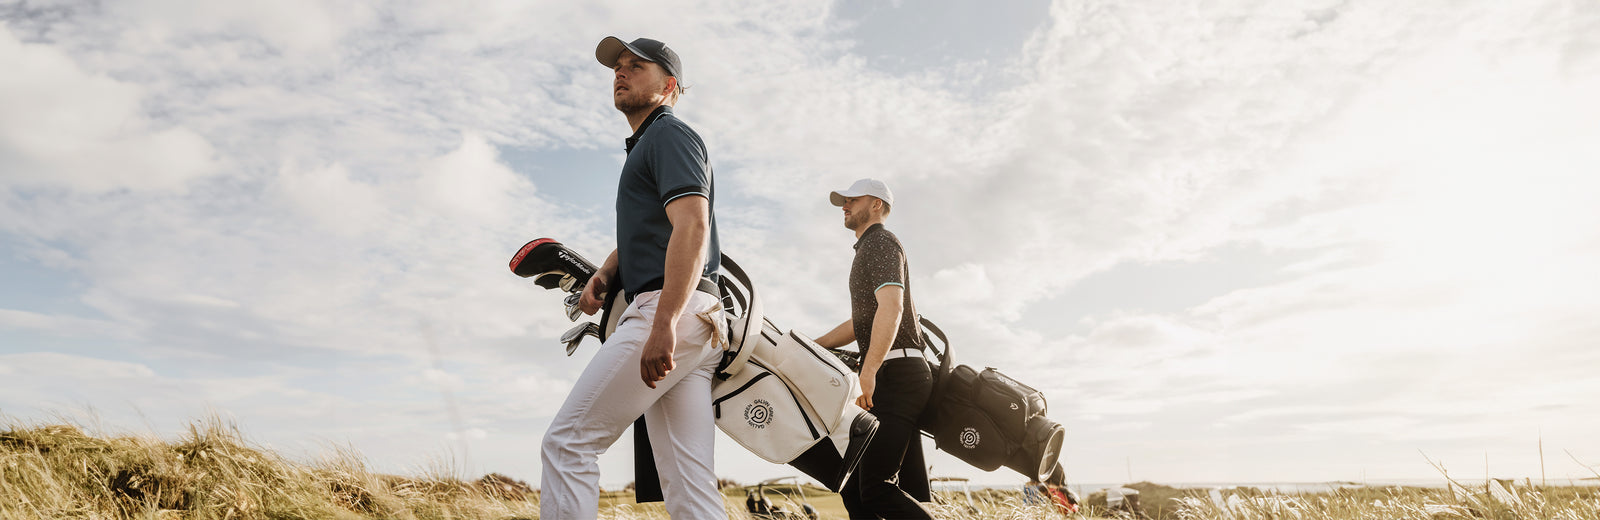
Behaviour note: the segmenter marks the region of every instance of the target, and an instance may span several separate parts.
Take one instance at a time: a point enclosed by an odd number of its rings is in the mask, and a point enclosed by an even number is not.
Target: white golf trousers
[[[720,323],[720,301],[712,295],[694,290],[677,325],[678,339],[673,356],[676,367],[652,390],[640,378],[641,351],[654,322],[659,290],[639,294],[620,318],[619,324],[581,374],[543,438],[540,518],[546,520],[595,519],[598,515],[599,487],[598,456],[606,451],[640,415],[644,415],[668,513],[673,519],[727,518],[713,468],[715,426],[712,407],[711,378],[724,350],[716,343],[715,329],[700,315],[709,312]]]

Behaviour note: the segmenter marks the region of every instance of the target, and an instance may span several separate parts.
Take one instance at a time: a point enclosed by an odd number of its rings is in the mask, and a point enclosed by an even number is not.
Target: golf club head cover
[[[584,258],[575,251],[552,239],[541,238],[529,242],[520,249],[509,263],[512,272],[524,278],[533,277],[536,284],[547,289],[559,289],[570,292],[575,291],[584,286],[597,269],[595,265]]]

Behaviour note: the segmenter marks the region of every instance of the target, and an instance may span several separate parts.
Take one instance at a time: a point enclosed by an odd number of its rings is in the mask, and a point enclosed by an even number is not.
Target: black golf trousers
[[[897,485],[897,477],[920,478],[925,482],[920,485],[926,487],[926,470],[922,468],[921,445],[917,421],[928,401],[932,390],[932,374],[927,362],[918,356],[887,360],[878,371],[871,412],[879,419],[879,428],[863,454],[858,467],[842,488],[840,494],[851,519],[932,519],[930,513],[915,499]],[[919,466],[901,473],[902,463],[909,459]],[[907,457],[908,448],[914,443],[918,456]]]

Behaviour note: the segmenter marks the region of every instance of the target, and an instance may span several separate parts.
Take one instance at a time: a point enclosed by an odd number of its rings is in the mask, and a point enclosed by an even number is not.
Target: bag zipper
[[[807,403],[800,400],[799,393],[795,391],[796,386],[785,377],[751,357],[749,363],[754,365],[766,371],[764,374],[770,374],[776,376],[785,385],[786,389],[797,406],[814,440],[822,438],[810,417],[816,413]]]
[[[721,403],[741,393],[753,385],[758,381],[766,376],[773,375],[769,370],[758,374],[732,392],[714,400],[714,416],[717,420],[721,418],[720,407]]]

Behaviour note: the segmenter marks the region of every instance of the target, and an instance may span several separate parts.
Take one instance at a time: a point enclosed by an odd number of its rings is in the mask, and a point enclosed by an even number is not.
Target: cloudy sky
[[[725,249],[750,269],[776,322],[816,336],[849,315],[845,284],[853,238],[825,194],[863,176],[886,179],[899,199],[889,223],[908,248],[918,310],[945,326],[963,363],[995,367],[1042,390],[1069,435],[1064,461],[1074,482],[1314,481],[1437,477],[1430,458],[1462,476],[1540,477],[1540,441],[1549,478],[1591,477],[1600,450],[1600,130],[1600,5],[1585,1],[1019,2],[545,2],[503,1],[362,3],[0,0],[0,414],[13,425],[71,420],[109,432],[173,435],[209,412],[234,418],[252,439],[302,459],[349,444],[381,471],[412,473],[451,459],[463,475],[495,471],[537,482],[539,438],[595,343],[566,358],[555,339],[567,327],[558,296],[507,272],[506,260],[528,239],[553,236],[597,259],[613,247],[613,197],[627,124],[609,103],[610,72],[591,57],[603,36],[662,38],[683,55],[689,91],[677,110],[707,141],[719,183],[717,210]],[[741,481],[792,474],[721,439],[718,472]],[[1019,481],[936,455],[933,472],[998,484]],[[602,460],[607,486],[632,480],[627,440]]]

